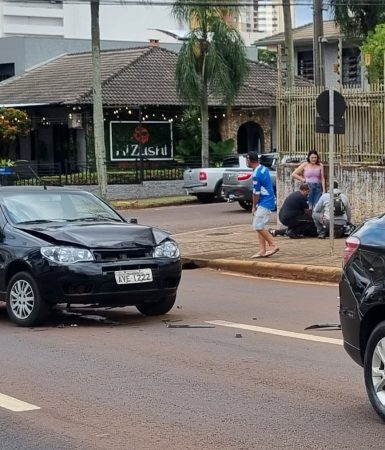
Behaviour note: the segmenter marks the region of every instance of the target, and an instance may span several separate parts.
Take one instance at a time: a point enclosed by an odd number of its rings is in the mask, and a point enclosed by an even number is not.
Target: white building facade
[[[89,1],[83,0],[74,1],[58,0],[0,0],[0,37],[22,36],[58,37],[72,39],[91,39],[91,29],[90,6]],[[147,41],[151,39],[160,39],[164,42],[175,42],[175,39],[154,29],[176,29],[180,28],[171,15],[169,7],[161,6],[146,6],[126,5],[113,2],[110,6],[101,0],[100,9],[100,32],[102,40],[137,41]]]
[[[90,15],[90,5],[88,0],[0,0],[0,37],[23,36],[58,37],[70,39],[90,39],[91,30]],[[172,36],[158,30],[181,30],[185,27],[178,23],[171,15],[171,8],[167,6],[119,4],[116,0],[110,0],[111,4],[106,0],[100,0],[100,31],[102,40],[129,41],[147,41],[151,39],[158,39],[164,42],[177,42]],[[247,46],[256,40],[283,31],[283,12],[280,0],[268,0],[259,5],[258,0],[254,0],[254,6],[241,6],[238,21],[238,26]],[[292,6],[292,22],[295,23],[295,10]]]
[[[240,7],[239,28],[245,41],[246,45],[250,44],[259,39],[279,33],[284,31],[284,23],[282,1],[280,0],[268,0],[261,3],[257,0],[253,0],[253,6]],[[295,24],[295,7],[291,6],[291,12],[292,24]]]

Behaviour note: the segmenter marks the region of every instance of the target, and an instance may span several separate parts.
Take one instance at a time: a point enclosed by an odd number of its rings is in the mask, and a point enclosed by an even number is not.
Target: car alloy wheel
[[[35,302],[34,292],[31,286],[27,281],[23,280],[18,280],[12,287],[10,291],[10,307],[14,315],[19,319],[23,320],[29,317],[33,310]]]
[[[385,322],[380,322],[376,327],[371,334],[368,341],[365,353],[364,364],[364,369],[365,383],[369,399],[373,407],[379,416],[385,421]]]
[[[14,275],[11,279],[8,285],[7,296],[7,311],[10,318],[16,324],[23,326],[31,326],[36,325],[43,321],[49,312],[49,307],[41,298],[36,282],[30,274],[26,272],[21,272]]]

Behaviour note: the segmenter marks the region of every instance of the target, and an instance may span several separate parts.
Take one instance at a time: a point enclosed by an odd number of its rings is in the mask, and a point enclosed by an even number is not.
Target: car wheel
[[[374,329],[369,338],[365,352],[364,363],[364,374],[366,390],[370,401],[377,414],[385,421],[385,321],[383,321]]]
[[[224,199],[222,186],[223,182],[221,181],[219,181],[216,186],[214,194],[217,200],[221,200],[223,201]]]
[[[251,211],[252,209],[252,202],[246,201],[240,201],[238,202],[241,207],[242,208],[248,211]]]
[[[137,306],[138,311],[145,315],[150,316],[163,315],[170,311],[174,305],[176,300],[176,294],[171,296],[165,297],[160,301],[155,303],[148,303],[142,304]]]
[[[42,300],[36,283],[32,276],[27,272],[21,272],[14,275],[11,279],[8,285],[6,299],[6,306],[8,315],[13,322],[21,326],[32,326],[41,323],[47,316],[50,310],[49,306]]]
[[[197,194],[197,199],[202,203],[209,203],[213,201],[214,199],[214,194],[199,193],[201,194]]]

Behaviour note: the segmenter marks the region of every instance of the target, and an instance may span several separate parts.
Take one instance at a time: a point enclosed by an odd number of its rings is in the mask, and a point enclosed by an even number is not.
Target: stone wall
[[[173,196],[186,195],[186,191],[182,188],[183,184],[183,180],[170,180],[165,181],[147,181],[142,184],[110,185],[108,187],[108,200],[126,200],[148,198]],[[69,187],[86,190],[97,195],[100,193],[97,185],[93,185],[91,186],[67,186]]]
[[[262,109],[264,110],[259,110],[244,112],[239,112],[235,111],[231,112],[230,116],[223,120],[219,128],[222,140],[233,138],[237,143],[237,135],[239,127],[244,124],[251,121],[261,126],[264,134],[264,144],[265,150],[270,150],[272,146],[271,139],[271,135],[272,131],[271,126],[272,117],[269,109]]]
[[[335,178],[342,192],[346,193],[349,198],[352,208],[352,219],[353,223],[359,223],[366,219],[385,212],[385,167],[381,166],[369,166],[347,165],[336,164],[335,167]],[[277,197],[278,209],[281,206],[286,196],[298,188],[299,183],[291,178],[291,174],[298,165],[296,164],[282,164],[278,166],[277,181]],[[325,171],[327,174],[327,165]]]

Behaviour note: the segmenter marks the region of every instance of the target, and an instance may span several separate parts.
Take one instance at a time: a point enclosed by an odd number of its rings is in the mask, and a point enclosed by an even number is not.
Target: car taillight
[[[202,170],[199,174],[199,179],[200,181],[204,181],[207,180],[207,173],[203,171]]]
[[[253,175],[250,173],[240,173],[237,178],[238,178],[238,181],[243,181],[248,179]]]
[[[345,248],[343,252],[343,258],[344,264],[345,266],[357,250],[360,244],[360,240],[357,237],[351,236],[349,237],[348,237],[345,244],[346,244]]]

